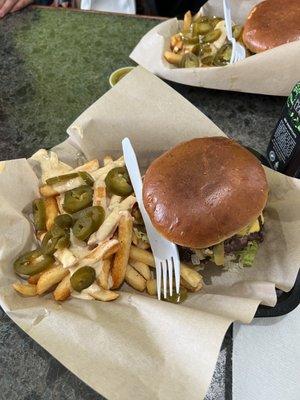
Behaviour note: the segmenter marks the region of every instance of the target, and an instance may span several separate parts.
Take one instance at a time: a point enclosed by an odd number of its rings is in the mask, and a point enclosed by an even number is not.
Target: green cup
[[[109,83],[111,87],[115,86],[125,75],[132,71],[135,67],[131,67],[130,66],[126,67],[123,67],[116,70],[110,75],[109,79]]]

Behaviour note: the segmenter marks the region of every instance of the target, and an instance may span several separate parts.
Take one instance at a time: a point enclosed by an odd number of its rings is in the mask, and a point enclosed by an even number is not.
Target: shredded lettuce
[[[149,243],[149,241],[148,237],[146,233],[139,230],[135,227],[133,229],[135,233],[137,238],[147,243]]]
[[[258,251],[259,246],[258,242],[254,241],[251,241],[250,243],[249,241],[247,247],[239,252],[238,253],[240,257],[240,261],[243,265],[245,267],[251,267],[253,263],[255,258]]]

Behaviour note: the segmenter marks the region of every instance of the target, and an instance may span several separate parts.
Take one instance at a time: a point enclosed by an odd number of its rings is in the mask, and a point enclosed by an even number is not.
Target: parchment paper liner
[[[224,334],[232,321],[238,320],[249,324],[259,303],[274,305],[276,301],[275,286],[287,291],[292,288],[299,268],[300,252],[299,246],[300,214],[300,181],[266,169],[271,190],[268,205],[265,213],[266,227],[266,239],[261,247],[254,267],[245,269],[239,273],[222,272],[217,268],[204,272],[206,285],[203,291],[190,297],[183,305],[177,306],[136,293],[123,292],[117,302],[109,303],[73,299],[60,304],[53,301],[50,295],[38,298],[22,298],[13,291],[10,284],[16,280],[11,263],[20,252],[30,248],[33,236],[29,223],[21,212],[38,194],[38,181],[27,159],[5,161],[0,176],[1,221],[0,246],[0,304],[11,318],[34,339],[77,376],[108,399],[202,399],[208,389]],[[221,130],[199,111],[176,92],[156,77],[139,66],[83,113],[68,129],[70,138],[55,149],[64,155],[63,159],[75,163],[79,148],[87,158],[102,157],[106,154],[120,155],[121,139],[126,136],[130,137],[137,151],[140,163],[145,167],[153,157],[174,144],[194,137],[224,135]]]

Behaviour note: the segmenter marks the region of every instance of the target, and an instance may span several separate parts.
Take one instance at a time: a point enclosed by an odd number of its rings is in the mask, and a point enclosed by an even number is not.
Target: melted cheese
[[[73,168],[63,162],[59,161],[57,154],[55,152],[44,150],[46,149],[39,149],[31,158],[39,163],[42,171],[42,182],[45,183],[48,178],[65,174],[71,171]]]
[[[259,232],[260,230],[260,224],[258,219],[256,219],[253,223],[247,226],[241,230],[236,234],[239,236],[245,236],[255,232]],[[262,220],[263,222],[263,217]]]

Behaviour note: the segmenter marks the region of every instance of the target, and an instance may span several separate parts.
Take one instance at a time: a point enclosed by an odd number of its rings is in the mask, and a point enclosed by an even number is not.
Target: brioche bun
[[[211,137],[194,139],[180,144],[168,151],[152,162],[145,174],[143,188],[143,199],[146,210],[155,228],[167,239],[179,245],[194,248],[204,248],[218,243],[232,236],[257,218],[265,206],[268,194],[268,186],[264,170],[258,159],[247,150],[234,141],[223,137]]]
[[[243,41],[247,48],[253,53],[257,53],[300,39],[300,0],[265,0],[253,7],[246,21],[243,32]]]

